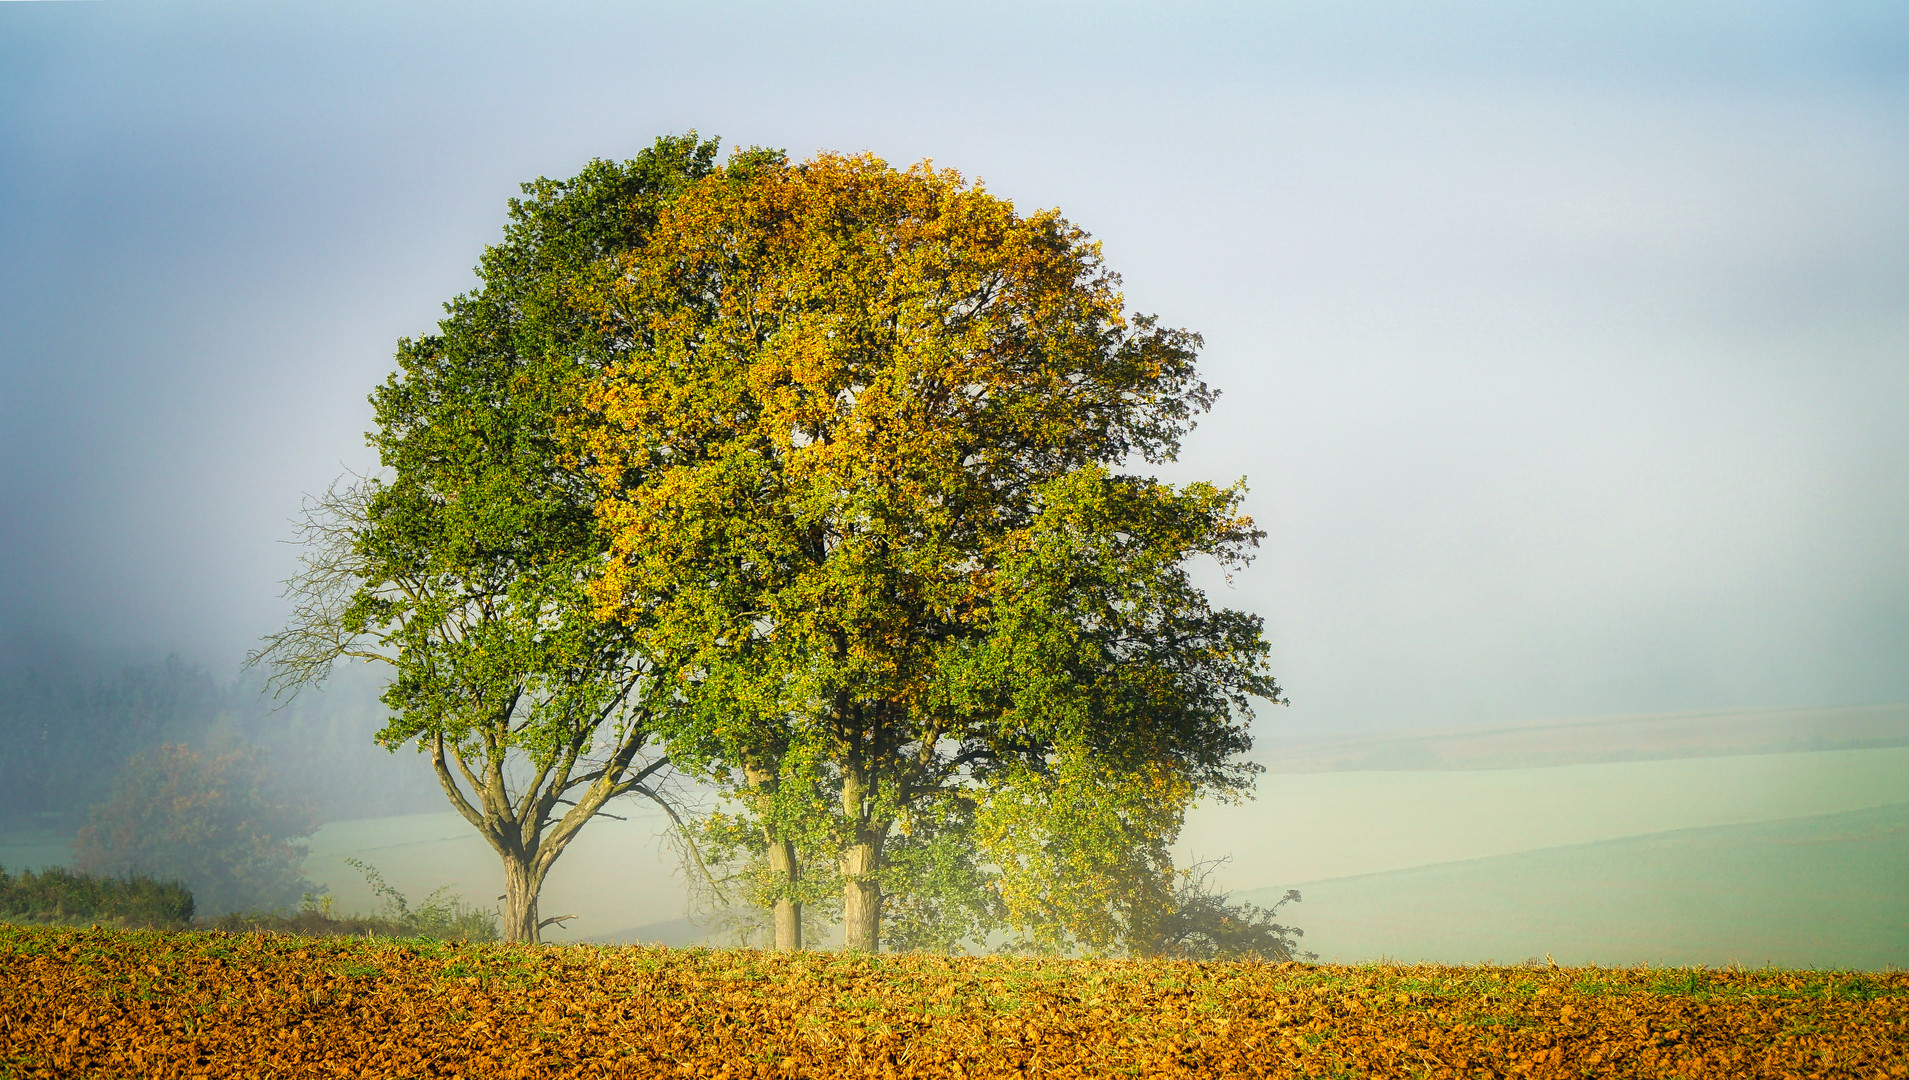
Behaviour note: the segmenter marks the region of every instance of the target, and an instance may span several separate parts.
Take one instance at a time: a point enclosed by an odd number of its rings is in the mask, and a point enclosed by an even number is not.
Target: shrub
[[[1135,956],[1189,960],[1229,960],[1252,959],[1276,962],[1317,959],[1316,954],[1299,950],[1297,941],[1304,931],[1274,922],[1278,911],[1287,904],[1301,901],[1298,890],[1290,890],[1270,908],[1234,901],[1211,886],[1210,877],[1219,860],[1178,871],[1171,898],[1142,923],[1129,946]]]
[[[360,871],[374,892],[384,900],[381,912],[374,915],[333,915],[332,898],[306,893],[298,909],[290,914],[266,911],[229,913],[206,923],[202,928],[230,932],[264,931],[315,936],[429,937],[441,940],[494,941],[499,937],[498,913],[468,906],[445,885],[429,893],[414,910],[404,895],[384,881],[378,870],[355,859],[345,860]]]
[[[56,867],[11,876],[0,866],[0,919],[19,922],[75,923],[110,921],[121,925],[167,929],[185,929],[192,922],[195,897],[182,883],[135,875],[121,878],[96,876]]]
[[[431,891],[414,910],[401,893],[386,882],[375,868],[349,857],[346,862],[360,872],[375,894],[383,898],[383,910],[380,917],[404,929],[404,936],[424,936],[448,940],[493,941],[499,937],[499,915],[494,911],[479,909],[468,905],[446,885]]]

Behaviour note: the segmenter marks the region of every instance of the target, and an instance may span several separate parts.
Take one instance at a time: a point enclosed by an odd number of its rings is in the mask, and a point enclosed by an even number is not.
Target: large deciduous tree
[[[653,753],[657,717],[676,703],[671,654],[640,634],[641,617],[609,622],[594,617],[584,590],[602,570],[607,551],[592,510],[596,494],[587,459],[574,452],[574,422],[590,373],[613,361],[615,343],[572,297],[640,245],[668,198],[713,169],[715,146],[691,136],[664,139],[628,163],[595,162],[573,180],[527,183],[523,200],[512,200],[505,238],[481,257],[478,288],[449,302],[436,334],[399,342],[398,371],[372,394],[382,474],[333,489],[306,521],[306,569],[289,584],[297,607],[293,623],[256,654],[284,688],[322,679],[336,660],[356,658],[390,664],[394,677],[383,698],[393,714],[378,739],[389,748],[412,742],[428,755],[447,798],[496,851],[505,869],[503,932],[507,941],[539,940],[538,896],[548,871],[581,828],[612,799],[631,792],[670,806],[656,785],[668,759]]]
[[[1244,790],[1251,700],[1279,700],[1258,618],[1211,607],[1186,574],[1196,555],[1238,566],[1261,535],[1238,510],[1242,488],[1165,484],[1121,469],[1166,460],[1213,396],[1193,371],[1198,336],[1128,314],[1096,243],[1053,210],[1021,215],[1011,204],[927,164],[899,171],[873,157],[824,155],[798,165],[757,153],[697,181],[661,209],[648,235],[575,292],[619,348],[599,377],[586,434],[611,555],[592,592],[601,612],[651,654],[676,656],[684,708],[660,719],[677,760],[728,783],[756,817],[782,899],[776,922],[798,925],[800,849],[837,860],[848,948],[874,951],[884,942],[884,905],[908,930],[888,942],[918,941],[924,923],[961,918],[935,906],[992,874],[1009,920],[1098,949],[1169,883],[1160,862],[1186,804],[1203,793]],[[1057,874],[1076,874],[1077,890],[1056,901]]]

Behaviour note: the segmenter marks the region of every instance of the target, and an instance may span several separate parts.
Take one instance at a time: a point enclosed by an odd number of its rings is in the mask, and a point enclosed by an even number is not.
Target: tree
[[[301,876],[307,848],[301,843],[319,824],[307,801],[291,795],[266,766],[262,752],[248,748],[211,755],[179,744],[167,744],[132,757],[115,780],[110,798],[96,807],[74,841],[77,868],[86,873],[178,879],[190,890],[200,915],[214,915],[238,909],[286,907],[317,887]]]
[[[1193,374],[1198,336],[1124,314],[1116,280],[1087,236],[1051,210],[1022,216],[1009,203],[924,164],[899,172],[874,157],[822,155],[798,166],[760,153],[696,181],[660,211],[653,231],[587,287],[618,357],[601,371],[586,438],[601,490],[596,513],[611,537],[610,558],[591,595],[649,651],[679,656],[685,708],[660,721],[676,761],[724,784],[756,818],[785,896],[799,895],[798,858],[772,858],[779,846],[837,853],[848,947],[873,951],[882,944],[884,903],[961,893],[930,886],[984,878],[989,859],[1039,872],[1039,802],[988,827],[1000,793],[1074,779],[1113,795],[1144,776],[1173,828],[1185,803],[1203,793],[1243,791],[1254,770],[1241,760],[1252,699],[1279,700],[1257,617],[1211,609],[1183,566],[1197,555],[1237,567],[1261,534],[1238,511],[1242,487],[1174,486],[1114,471],[1132,460],[1163,462],[1213,395]]]
[[[477,270],[480,288],[451,300],[436,334],[399,342],[397,371],[371,395],[383,475],[339,485],[312,506],[302,527],[307,552],[301,573],[288,584],[296,615],[253,659],[271,667],[276,688],[293,689],[323,679],[336,661],[351,658],[390,665],[394,678],[382,699],[393,714],[377,738],[389,749],[411,742],[427,753],[448,801],[498,852],[505,875],[503,934],[508,941],[536,941],[552,919],[539,919],[538,898],[547,873],[584,825],[620,795],[642,795],[677,813],[659,784],[669,759],[649,754],[658,717],[676,707],[673,660],[634,633],[641,623],[595,619],[584,591],[607,555],[593,515],[592,463],[575,452],[572,422],[588,372],[610,361],[612,345],[569,296],[611,267],[608,258],[640,244],[658,211],[676,191],[711,170],[716,145],[691,135],[663,139],[627,163],[595,161],[573,180],[526,183],[524,200],[513,200],[503,242],[486,249]]]

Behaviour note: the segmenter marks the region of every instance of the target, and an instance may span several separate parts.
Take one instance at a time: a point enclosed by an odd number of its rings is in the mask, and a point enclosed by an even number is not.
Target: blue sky
[[[395,338],[427,329],[497,230],[515,185],[692,128],[734,144],[876,152],[899,164],[930,156],[1028,208],[1055,206],[1101,238],[1134,307],[1206,334],[1205,373],[1224,396],[1170,475],[1248,481],[1269,541],[1226,599],[1266,615],[1293,708],[1267,716],[1268,731],[1299,733],[1746,705],[1822,705],[1909,699],[1909,8],[1898,5],[1128,4],[792,5],[154,4],[0,3],[0,648],[47,642],[180,651],[223,672],[285,613],[275,583],[291,569],[288,518],[344,467],[367,468],[365,393],[388,370]]]

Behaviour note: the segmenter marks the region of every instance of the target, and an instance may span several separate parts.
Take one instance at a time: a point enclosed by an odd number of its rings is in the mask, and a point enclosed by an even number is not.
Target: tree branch
[[[431,761],[441,785],[454,808],[472,825],[483,831],[485,819],[470,803],[458,786],[445,761],[443,734],[438,732],[432,735]],[[462,769],[461,757],[458,763]],[[469,776],[468,768],[464,772]]]

